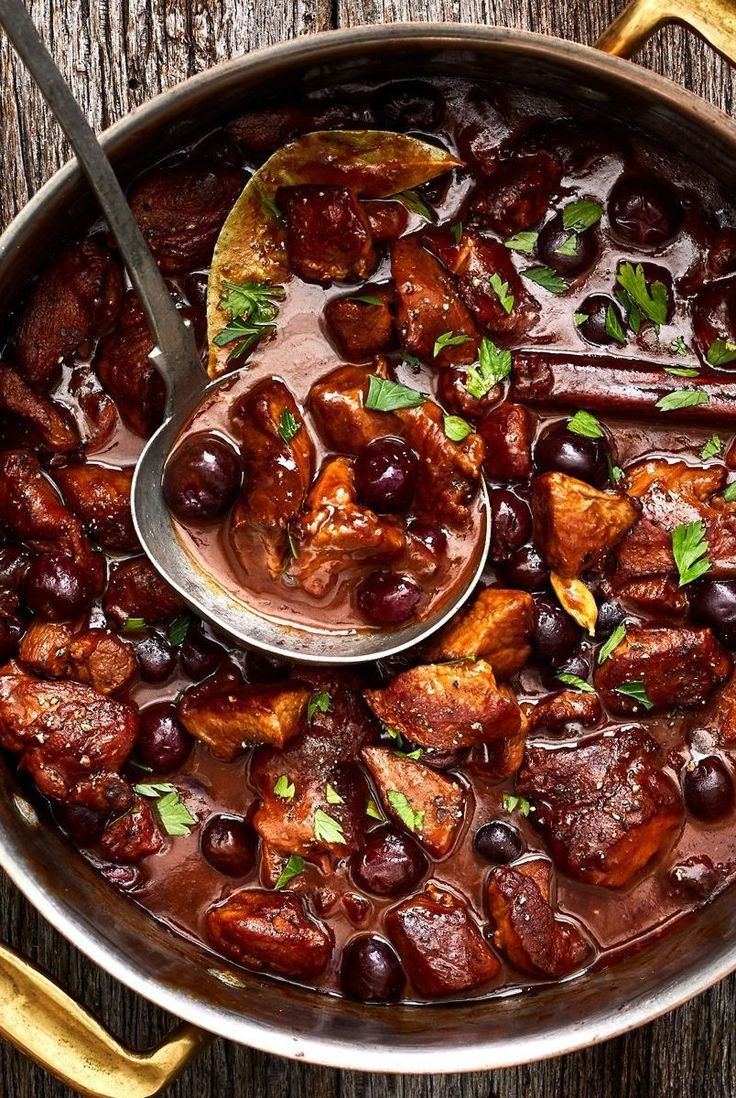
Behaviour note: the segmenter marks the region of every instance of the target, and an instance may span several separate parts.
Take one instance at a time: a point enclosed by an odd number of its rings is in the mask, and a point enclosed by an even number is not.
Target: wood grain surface
[[[95,128],[105,127],[154,94],[217,62],[273,42],[334,27],[398,20],[462,21],[511,26],[592,42],[624,2],[619,0],[378,0],[31,0],[32,14]],[[281,1060],[219,1041],[169,1090],[170,1098],[515,1098],[681,1098],[703,1094],[711,1098],[736,1098],[736,1038],[734,1010],[735,976],[702,997],[644,1029],[586,1051],[539,1064],[485,1074],[400,1078],[340,1072]],[[0,881],[0,936],[11,945],[30,956],[125,1040],[142,1048],[161,1038],[174,1023],[163,1012],[133,995],[91,964],[48,927],[5,879]],[[0,33],[0,229],[4,227],[68,155],[38,96]],[[706,45],[679,28],[667,28],[638,59],[732,113],[734,74]],[[0,1047],[0,1098],[68,1098],[72,1093],[6,1047]]]

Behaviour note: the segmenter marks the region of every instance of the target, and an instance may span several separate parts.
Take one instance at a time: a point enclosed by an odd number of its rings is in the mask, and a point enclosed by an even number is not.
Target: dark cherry
[[[592,294],[585,298],[578,311],[586,317],[577,327],[578,332],[589,343],[600,346],[608,346],[616,342],[615,337],[609,333],[606,326],[609,309],[612,311],[622,330],[624,330],[624,322],[620,307],[614,299],[602,294]]]
[[[615,234],[628,242],[645,247],[658,247],[671,240],[680,229],[684,216],[683,207],[675,190],[662,178],[650,176],[624,176],[615,185],[610,194],[608,204],[608,214],[611,227]]]
[[[428,132],[436,129],[443,112],[443,102],[438,92],[429,84],[419,81],[402,81],[386,85],[378,89],[374,96],[374,110],[379,128],[398,131],[417,130]]]
[[[358,885],[366,891],[382,896],[399,896],[408,894],[420,881],[428,869],[428,860],[415,841],[405,834],[387,825],[370,832],[362,849],[355,853],[352,862],[352,875]]]
[[[405,982],[404,972],[396,953],[385,940],[372,936],[366,935],[354,939],[348,943],[343,952],[340,973],[342,989],[346,997],[361,1002],[390,1003],[398,1001],[402,993]]]
[[[134,752],[137,759],[143,764],[149,767],[157,774],[172,772],[182,766],[189,756],[194,741],[178,720],[175,705],[165,700],[148,706],[141,711],[139,732],[136,740]]]
[[[614,601],[605,601],[599,605],[595,633],[596,640],[604,640],[608,638],[617,626],[624,622],[626,615],[620,604]]]
[[[410,534],[415,538],[431,553],[436,557],[441,556],[447,549],[447,538],[442,528],[417,520],[412,520],[407,527]]]
[[[152,632],[136,645],[135,652],[140,676],[142,680],[148,683],[160,683],[164,681],[173,673],[176,663],[176,657],[171,646],[163,636],[156,632]]]
[[[683,776],[683,793],[686,806],[689,812],[699,820],[714,820],[727,814],[733,806],[734,798],[734,789],[732,777],[725,763],[718,756],[709,756],[702,759],[691,768],[687,766]]]
[[[4,618],[0,620],[0,663],[4,663],[16,655],[18,644],[24,632],[24,626],[20,619],[14,618]]]
[[[361,450],[355,460],[355,485],[360,502],[376,511],[383,512],[406,511],[411,503],[416,489],[418,469],[418,459],[416,453],[401,440],[393,437],[375,439]]]
[[[532,643],[537,656],[544,661],[559,666],[571,656],[579,643],[582,634],[580,629],[569,615],[559,606],[547,598],[538,596],[534,598],[535,606],[535,620],[532,635]]]
[[[710,627],[721,642],[730,649],[736,649],[736,580],[706,580],[694,586],[690,592],[690,608],[693,619],[699,624]]]
[[[557,471],[590,483],[600,483],[608,477],[607,453],[604,439],[587,437],[574,433],[568,429],[569,420],[552,424],[543,430],[536,443],[534,451],[534,461],[539,472]]]
[[[551,570],[533,545],[525,545],[514,552],[504,566],[504,575],[511,586],[530,591],[541,591],[548,585]]]
[[[537,253],[539,260],[565,278],[573,279],[583,274],[595,263],[599,248],[596,228],[592,228],[577,234],[564,227],[562,215],[558,214],[547,223],[540,232],[537,245]]]
[[[191,626],[188,631],[180,647],[180,662],[183,670],[190,678],[197,679],[207,677],[215,671],[226,654],[225,650],[222,646],[207,638],[198,626]]]
[[[517,829],[502,821],[494,820],[480,827],[474,836],[474,846],[479,855],[485,860],[493,864],[508,864],[521,856],[525,849],[525,843]]]
[[[106,819],[105,815],[82,806],[70,805],[56,805],[54,809],[54,816],[64,832],[79,846],[89,846],[94,844],[101,836],[104,829]]]
[[[422,599],[422,589],[409,578],[388,570],[373,571],[357,588],[357,603],[361,612],[367,620],[379,625],[395,625],[407,621],[415,614]]]
[[[568,688],[569,684],[559,679],[560,674],[573,675],[585,681],[590,677],[590,661],[583,655],[579,653],[560,661],[552,661],[550,668],[542,670],[541,677],[544,684],[551,690],[559,690]]]
[[[248,683],[270,683],[286,677],[290,666],[284,661],[276,657],[252,650],[243,652],[243,670]]]
[[[24,593],[27,606],[36,616],[49,621],[64,621],[77,617],[89,609],[93,598],[93,591],[88,575],[71,556],[58,552],[49,552],[41,555],[32,562],[25,576]]]
[[[200,431],[187,438],[176,448],[166,464],[163,476],[163,494],[170,509],[179,520],[193,522],[213,520],[225,514],[236,500],[242,481],[242,469],[239,456],[231,445],[215,435]]]
[[[224,815],[216,815],[209,819],[202,832],[201,841],[201,852],[208,863],[220,873],[233,877],[241,877],[248,873],[255,863],[257,844],[257,836],[251,825],[242,818]]]
[[[494,488],[489,491],[491,522],[491,537],[488,556],[490,561],[497,563],[508,561],[513,553],[530,538],[532,530],[532,515],[528,504],[504,488]]]
[[[722,875],[713,864],[712,860],[706,855],[696,855],[683,860],[671,868],[669,876],[673,892],[679,895],[696,900],[705,900],[714,893],[722,879]]]

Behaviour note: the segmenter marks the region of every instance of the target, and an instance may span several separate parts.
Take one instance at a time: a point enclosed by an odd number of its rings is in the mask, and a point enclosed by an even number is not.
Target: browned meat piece
[[[368,690],[364,696],[377,717],[387,726],[398,731],[422,747],[442,751],[453,751],[490,740],[518,735],[521,723],[521,716],[515,697],[508,688],[497,686],[491,665],[482,659],[468,659],[446,664],[430,664],[411,668],[396,675],[384,690]]]
[[[491,667],[496,678],[507,678],[519,671],[528,660],[531,650],[528,640],[534,626],[534,607],[532,598],[527,592],[498,588],[485,588],[468,608],[458,613],[450,622],[430,643],[426,658],[433,661],[483,658]]]
[[[369,200],[362,203],[363,208],[368,218],[372,233],[375,240],[394,240],[401,236],[408,226],[408,210],[400,201],[381,201]]]
[[[122,272],[108,250],[91,239],[65,248],[45,270],[35,287],[23,311],[15,339],[15,359],[20,370],[34,387],[46,387],[50,382],[58,363],[84,343],[104,331],[118,311],[123,291]]]
[[[157,429],[163,420],[165,401],[165,388],[163,380],[148,357],[154,346],[143,311],[136,296],[131,291],[124,300],[115,329],[99,346],[93,364],[102,386],[115,402],[119,413],[126,426],[140,437],[147,438]]]
[[[29,772],[43,795],[66,804],[77,804],[101,811],[126,810],[130,803],[130,789],[117,773],[130,755],[138,729],[138,715],[131,707],[102,696],[88,686],[67,682],[46,682],[25,675],[0,677],[0,743],[8,750],[21,754],[20,766]]]
[[[217,758],[232,761],[251,745],[267,743],[281,747],[302,729],[309,690],[298,683],[282,683],[250,686],[244,684],[237,673],[229,670],[222,674],[218,674],[187,690],[178,704],[178,716],[185,728],[200,741],[206,744]]]
[[[289,573],[311,596],[322,597],[333,586],[340,572],[356,561],[384,561],[397,556],[405,546],[405,536],[400,524],[389,518],[380,518],[373,512],[357,504],[353,464],[347,458],[333,458],[325,464],[308,496],[304,511],[292,525],[292,536],[297,552],[289,567]]]
[[[715,733],[719,745],[730,745],[736,741],[736,675],[726,682],[726,684],[713,700],[709,706],[706,714],[697,716],[698,726],[707,728]]]
[[[289,893],[276,893],[259,889],[242,889],[230,895],[223,903],[211,908],[206,915],[207,932],[210,942],[218,952],[247,967],[295,978],[316,978],[325,968],[331,955],[333,943],[330,931],[308,914],[301,898]]]
[[[72,557],[90,576],[96,588],[101,586],[104,574],[102,557],[93,551],[80,522],[61,502],[56,491],[43,474],[37,456],[25,451],[6,451],[0,455],[0,518],[7,526],[9,533],[16,539],[25,543],[36,552],[62,552]]]
[[[99,694],[110,695],[119,693],[130,686],[137,672],[137,665],[130,646],[105,629],[87,629],[84,622],[74,623],[53,623],[33,620],[21,641],[18,652],[19,658],[26,667],[35,674],[51,678],[71,679],[91,685]]]
[[[470,364],[476,359],[480,334],[473,315],[462,301],[452,280],[440,263],[423,247],[418,236],[414,234],[394,242],[391,249],[392,273],[396,291],[397,326],[404,348],[414,356],[439,366]],[[435,358],[434,349],[436,341],[448,332],[458,336],[467,336],[466,341],[456,345],[446,346]]]
[[[552,197],[559,187],[562,171],[559,161],[548,153],[541,151],[528,155],[517,156],[501,163],[489,180],[479,184],[473,194],[470,207],[473,217],[484,227],[496,231],[503,237],[510,237],[519,231],[532,229],[538,225],[547,211]]]
[[[24,437],[22,444],[27,445],[27,432],[30,427],[34,441],[42,449],[51,453],[63,453],[77,449],[81,444],[78,430],[70,413],[61,405],[35,392],[15,369],[0,363],[0,412],[14,419],[19,417]]]
[[[108,823],[100,840],[100,846],[104,854],[112,861],[123,864],[135,864],[160,850],[164,843],[151,805],[143,797],[136,797],[132,806],[127,812]]]
[[[296,853],[315,861],[326,870],[335,859],[343,857],[362,845],[367,818],[365,812],[368,795],[365,779],[356,762],[361,745],[376,733],[377,727],[361,696],[357,684],[350,676],[305,670],[305,677],[310,678],[315,691],[327,695],[329,703],[327,713],[316,708],[308,727],[282,750],[266,749],[256,752],[252,759],[250,780],[261,796],[261,803],[253,818],[253,824],[266,845],[285,855]],[[343,843],[327,823],[327,830],[315,818],[318,809],[327,814],[341,828]],[[342,800],[333,804],[326,793],[329,784]],[[293,784],[293,796],[284,796]]]
[[[518,340],[524,337],[538,320],[540,307],[527,289],[513,263],[511,252],[502,244],[471,230],[464,230],[458,242],[447,228],[425,229],[422,235],[423,244],[438,257],[456,279],[460,296],[474,315],[477,322],[488,334],[505,341]],[[505,306],[491,279],[506,285],[503,295],[506,302]]]
[[[620,688],[632,683],[643,683],[654,712],[676,708],[696,708],[701,707],[715,687],[727,678],[733,667],[732,659],[721,647],[709,629],[650,627],[630,627],[624,639],[595,673],[595,684],[605,705],[613,712],[625,715],[642,712],[641,704],[619,692]]]
[[[120,563],[112,567],[107,590],[103,602],[104,613],[117,625],[122,627],[128,619],[143,619],[148,625],[169,623],[185,610],[185,604],[180,595],[164,581],[146,557],[141,556]]]
[[[451,850],[458,836],[463,821],[466,793],[459,781],[440,773],[421,763],[396,754],[391,750],[380,747],[364,747],[362,757],[376,783],[385,811],[406,828],[410,813],[414,826],[409,828],[430,855],[441,858]]]
[[[134,468],[116,469],[100,465],[88,463],[81,465],[69,466],[54,471],[54,477],[71,512],[81,519],[94,542],[110,550],[122,552],[135,552],[140,550],[132,519],[130,496]]]
[[[708,576],[715,578],[736,576],[736,504],[725,502],[721,496],[728,474],[725,466],[692,467],[681,461],[671,462],[655,459],[627,468],[628,495],[640,501],[642,512],[640,520],[621,542],[616,553],[617,563],[616,576],[618,580],[639,579],[661,576],[677,577],[672,550],[672,531],[679,525],[701,520],[704,525],[711,568]]]
[[[579,724],[585,727],[591,727],[598,723],[602,715],[602,706],[597,694],[573,690],[562,690],[542,698],[535,706],[529,705],[524,707],[528,722],[528,732],[533,734],[541,730],[550,731],[557,731],[571,724]]]
[[[373,245],[373,237],[366,212],[349,189],[336,186],[307,184],[293,187],[280,187],[276,194],[276,203],[285,223],[290,269],[307,282],[356,281],[366,279],[375,269],[379,260]]]
[[[689,605],[686,591],[678,586],[677,581],[671,576],[656,576],[640,580],[623,580],[614,572],[610,578],[611,587],[617,598],[635,604],[638,610],[655,617],[679,617],[687,611]]]
[[[557,919],[550,901],[551,865],[546,859],[536,858],[511,867],[506,865],[495,867],[490,874],[487,893],[489,911],[495,922],[494,944],[521,971],[529,974],[559,978],[572,972],[582,964],[591,951],[578,929],[567,922]]]
[[[360,294],[336,297],[327,302],[324,312],[325,320],[341,354],[352,361],[364,361],[396,348],[396,334],[393,315],[393,290],[390,285],[368,285],[361,288]]]
[[[380,358],[374,366],[358,366],[348,365],[339,367],[314,384],[310,391],[308,403],[323,439],[331,449],[344,454],[356,454],[366,445],[377,438],[400,433],[400,422],[394,414],[367,410],[364,406],[368,392],[370,376],[374,375],[382,379],[389,379],[390,375],[386,361]]]
[[[250,152],[262,155],[270,153],[295,137],[314,129],[314,118],[312,112],[297,106],[280,106],[251,111],[232,120],[225,127],[227,134],[234,142]]]
[[[240,444],[245,473],[242,494],[234,509],[231,530],[233,549],[246,573],[252,569],[251,561],[260,559],[265,548],[267,565],[272,578],[280,576],[287,547],[287,526],[302,507],[313,475],[314,449],[308,430],[294,399],[282,381],[264,378],[236,402],[231,413],[231,425]],[[278,430],[285,418],[293,417],[299,428],[290,441],[286,443]]]
[[[682,823],[683,810],[678,786],[662,771],[658,744],[641,729],[628,729],[602,736],[573,748],[529,748],[515,790],[531,800],[534,811],[529,815],[549,840],[555,861],[569,874],[588,883],[612,887],[623,886],[674,838]]]
[[[478,487],[484,455],[484,444],[479,435],[471,432],[462,442],[454,442],[445,434],[443,413],[438,405],[426,400],[420,407],[399,410],[396,414],[401,423],[401,434],[419,455],[420,461],[416,503],[415,508],[432,515],[434,522],[439,517],[454,525],[463,525],[469,517],[469,507]]]
[[[449,892],[430,884],[422,892],[404,901],[386,914],[386,925],[389,936],[399,953],[408,976],[419,994],[434,997],[472,990],[491,980],[499,972],[500,964],[489,947],[465,904]]]
[[[244,185],[241,170],[226,166],[180,164],[154,170],[133,186],[128,196],[129,204],[145,238],[161,270],[167,273],[184,272],[210,263],[216,239],[223,224]]]
[[[477,430],[485,444],[484,470],[489,477],[495,480],[520,480],[529,477],[532,471],[531,446],[533,431],[532,417],[527,409],[520,405],[505,401],[478,421]]]
[[[553,570],[565,578],[574,578],[587,568],[597,564],[619,541],[636,520],[639,512],[632,502],[620,493],[602,492],[582,481],[558,472],[549,472],[536,477],[533,485],[532,508],[534,520],[535,541],[541,554]]]

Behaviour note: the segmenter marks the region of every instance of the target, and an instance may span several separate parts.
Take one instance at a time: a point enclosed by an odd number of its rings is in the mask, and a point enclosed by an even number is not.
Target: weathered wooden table
[[[218,61],[282,39],[337,27],[382,21],[427,20],[496,23],[592,42],[621,6],[624,0],[375,0],[131,0],[31,0],[32,13],[93,124],[102,129],[157,92]],[[172,1089],[171,1098],[303,1098],[642,1098],[669,1098],[706,1094],[711,1098],[736,1098],[735,976],[699,999],[640,1031],[581,1053],[517,1069],[465,1076],[394,1078],[339,1072],[280,1060],[218,1041]],[[173,1021],[156,1007],[134,996],[82,957],[44,923],[6,880],[0,880],[0,936],[11,945],[29,955],[125,1040],[143,1047],[163,1036]],[[0,115],[2,154],[0,173],[0,227],[4,228],[42,183],[67,157],[65,146],[4,40],[0,45]],[[731,112],[735,78],[724,63],[700,42],[675,28],[664,32],[639,59]],[[4,1046],[0,1051],[0,1098],[67,1098],[71,1093]]]

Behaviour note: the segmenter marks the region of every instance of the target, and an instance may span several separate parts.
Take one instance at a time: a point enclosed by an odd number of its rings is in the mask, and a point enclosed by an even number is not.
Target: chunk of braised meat
[[[345,458],[333,458],[325,464],[307,498],[304,510],[292,525],[292,537],[298,553],[289,565],[289,574],[312,596],[321,597],[334,585],[340,572],[356,561],[385,561],[396,557],[404,548],[405,536],[400,524],[391,518],[380,518],[372,511],[358,505],[353,462]]]
[[[730,679],[712,700],[705,714],[697,714],[698,727],[704,727],[713,732],[719,745],[730,745],[736,742],[736,675]]]
[[[397,325],[403,347],[414,356],[439,366],[470,364],[476,360],[480,333],[474,317],[460,297],[451,277],[438,260],[423,247],[420,237],[415,234],[398,240],[391,246],[391,264],[396,296],[396,311]],[[434,356],[435,342],[448,332],[458,337],[467,337],[463,342],[446,346]]]
[[[56,623],[37,620],[31,623],[21,641],[18,650],[18,658],[32,672],[49,678],[70,679],[91,685],[99,694],[113,695],[128,689],[135,677],[138,668],[131,647],[109,631],[97,628],[87,629],[84,621],[75,623]]]
[[[424,246],[437,256],[456,279],[460,295],[483,330],[504,341],[519,340],[527,334],[539,318],[539,306],[524,284],[513,263],[511,252],[501,243],[468,229],[464,230],[457,242],[451,230],[445,228],[425,229],[422,235]],[[505,284],[502,298],[491,280],[499,280],[500,288]]]
[[[496,678],[507,678],[519,671],[526,663],[532,653],[528,639],[534,627],[534,605],[530,594],[517,590],[489,587],[482,591],[467,609],[460,611],[430,643],[426,656],[431,661],[483,658],[490,665]]]
[[[323,972],[331,956],[333,945],[331,932],[309,915],[301,898],[292,894],[255,889],[242,889],[232,894],[222,903],[210,908],[206,915],[207,937],[218,952],[247,967],[295,978],[316,978]]]
[[[68,507],[83,523],[94,542],[109,550],[121,552],[135,552],[141,548],[133,525],[130,498],[130,493],[134,469],[130,467],[119,469],[88,463],[81,465],[68,466],[54,471],[54,477]]]
[[[476,429],[485,443],[484,469],[488,477],[497,480],[524,480],[532,474],[531,448],[533,425],[531,414],[524,406],[505,401],[478,421]]]
[[[22,444],[27,444],[27,433],[30,428],[32,437],[40,449],[50,453],[64,453],[75,450],[81,445],[79,433],[71,414],[62,405],[35,392],[19,373],[10,367],[0,363],[0,414],[8,415],[19,429],[23,436]]]
[[[597,694],[573,690],[561,690],[543,698],[535,705],[523,706],[528,722],[528,733],[533,734],[539,731],[558,731],[573,723],[588,727],[596,726],[602,715],[602,706]]]
[[[448,995],[480,987],[497,975],[500,965],[471,915],[467,905],[450,892],[430,884],[422,892],[404,901],[386,914],[386,926],[390,939],[398,951],[407,974],[419,993],[431,997]]]
[[[387,726],[398,731],[422,747],[442,751],[452,751],[489,740],[518,734],[521,721],[520,711],[514,695],[507,687],[498,686],[490,664],[482,659],[468,659],[454,662],[423,665],[406,670],[396,675],[384,690],[367,690],[365,697],[376,716]]]
[[[21,755],[20,766],[28,772],[43,795],[66,804],[76,804],[101,811],[126,810],[130,803],[130,790],[118,772],[130,755],[138,728],[138,714],[129,706],[102,696],[90,687],[70,682],[45,682],[27,675],[0,677],[0,743],[7,749]]]
[[[164,844],[152,807],[144,798],[137,796],[129,810],[108,823],[100,839],[100,848],[109,859],[119,864],[137,864],[145,858],[160,851]]]
[[[565,578],[575,578],[584,570],[601,562],[604,556],[616,545],[635,522],[639,513],[634,503],[621,493],[603,492],[582,481],[558,472],[549,472],[536,477],[533,484],[532,507],[534,521],[535,543],[544,558],[554,571]]]
[[[502,388],[499,382],[487,392],[476,398],[468,389],[468,366],[448,366],[440,371],[437,381],[437,396],[443,407],[449,411],[477,421],[496,405],[502,394]]]
[[[0,519],[5,523],[10,534],[36,552],[57,552],[70,556],[89,577],[96,590],[101,588],[104,574],[102,557],[94,552],[78,518],[63,505],[55,489],[44,475],[36,455],[26,451],[6,451],[0,455]]]
[[[658,712],[680,707],[688,709],[701,707],[717,685],[725,680],[732,671],[733,661],[716,640],[710,629],[651,627],[629,627],[623,640],[614,650],[606,662],[595,670],[595,684],[605,705],[613,712],[624,715],[642,712],[642,704],[621,690],[633,683],[643,684],[653,712]]]
[[[261,155],[272,152],[295,137],[314,129],[314,114],[300,106],[280,106],[250,111],[226,123],[225,130],[229,138],[247,151]]]
[[[622,579],[614,572],[610,578],[611,589],[617,597],[630,603],[641,612],[657,618],[669,618],[681,616],[688,609],[688,600],[686,591],[679,587],[676,578],[669,576],[655,576],[643,579]]]
[[[265,749],[254,753],[250,773],[251,782],[260,794],[261,801],[252,822],[266,845],[286,855],[297,853],[326,867],[334,860],[350,853],[362,845],[367,818],[365,812],[368,794],[364,777],[356,763],[361,745],[376,735],[377,726],[362,698],[357,681],[352,676],[331,672],[313,672],[305,670],[304,675],[318,694],[327,696],[329,706],[326,712],[316,708],[308,725],[281,750]],[[320,810],[339,824],[342,835],[320,826],[314,816]],[[328,785],[341,800],[328,799]]]
[[[169,623],[186,609],[183,599],[158,573],[146,557],[142,556],[123,561],[111,568],[108,586],[103,601],[103,609],[108,619],[113,621],[115,625],[123,627],[128,619],[141,619],[149,625]]]
[[[72,353],[84,343],[104,332],[118,311],[123,293],[123,279],[121,269],[108,250],[92,239],[65,248],[46,269],[34,288],[22,314],[15,338],[15,360],[21,372],[34,387],[44,388],[50,383],[60,361]]]
[[[227,669],[188,689],[179,701],[177,711],[179,720],[190,733],[208,746],[217,758],[232,761],[250,746],[267,743],[281,747],[302,729],[309,692],[307,688],[298,683],[285,682],[260,685],[245,685],[238,671]]]
[[[243,173],[238,169],[224,165],[199,165],[188,163],[155,169],[134,185],[128,195],[128,201],[145,239],[162,271],[168,273],[183,272],[209,264],[220,229],[244,185]]]
[[[368,277],[376,268],[378,261],[370,225],[365,211],[350,190],[337,186],[306,184],[292,187],[280,187],[276,194],[276,204],[282,215],[285,224],[290,269],[307,282],[359,281]]]
[[[327,303],[324,310],[325,320],[341,354],[352,361],[364,361],[396,348],[396,334],[393,315],[393,288],[388,285],[369,285],[361,288],[361,293],[332,298]]]
[[[387,748],[367,746],[363,748],[361,755],[373,778],[385,811],[399,824],[409,829],[430,855],[440,858],[448,854],[456,842],[463,822],[466,797],[466,789],[457,779],[441,774],[420,762],[399,755]]]
[[[231,539],[236,556],[245,570],[249,571],[249,562],[258,551],[265,548],[268,569],[273,579],[280,575],[287,546],[287,527],[303,505],[313,475],[314,449],[309,433],[294,399],[284,383],[276,379],[263,379],[236,402],[231,413],[231,426],[240,445],[245,472],[242,494],[233,511]],[[285,418],[293,417],[298,429],[289,442],[285,442],[279,429]]]
[[[371,442],[380,437],[400,434],[400,422],[394,414],[365,409],[371,375],[386,380],[392,380],[386,361],[380,358],[374,366],[342,365],[312,385],[308,400],[309,407],[323,439],[330,448],[344,454],[356,454]]]
[[[581,965],[590,952],[590,948],[576,927],[555,917],[555,912],[550,899],[552,868],[547,859],[535,858],[513,866],[502,865],[492,869],[487,888],[487,899],[489,911],[495,922],[494,944],[520,971],[532,975],[558,978],[569,974]]]
[[[538,225],[547,211],[552,197],[559,187],[562,171],[559,161],[547,152],[540,151],[527,155],[521,155],[502,162],[488,180],[479,184],[471,196],[470,210],[473,220],[503,237],[510,237],[520,231],[532,229]]]
[[[724,465],[691,466],[681,461],[669,462],[658,458],[627,468],[627,494],[640,502],[641,518],[621,542],[616,551],[615,582],[669,577],[676,580],[677,573],[672,550],[672,531],[679,525],[702,521],[708,546],[709,578],[736,577],[736,504],[725,502],[721,495],[727,480],[728,472]]]
[[[478,434],[471,433],[460,442],[454,442],[444,431],[444,417],[441,407],[427,400],[420,407],[403,409],[395,413],[401,424],[400,433],[420,457],[416,504],[415,511],[432,516],[432,520],[443,519],[454,525],[462,525],[468,520],[472,501],[477,491],[485,451],[483,442]]]
[[[530,799],[533,809],[529,817],[548,839],[556,863],[567,873],[587,883],[618,888],[628,883],[650,860],[671,842],[682,825],[683,811],[679,788],[663,770],[657,742],[641,729],[627,729],[599,737],[572,748],[528,748],[516,785],[516,792]]]
[[[93,361],[93,367],[104,389],[114,400],[119,414],[126,426],[139,437],[147,438],[158,428],[163,419],[165,403],[165,387],[162,378],[148,357],[154,346],[147,322],[137,297],[131,292],[125,296],[114,331],[101,342]]]
[[[409,218],[408,211],[402,202],[394,201],[366,200],[362,204],[367,217],[375,240],[383,241],[396,239],[401,236],[407,227]]]

